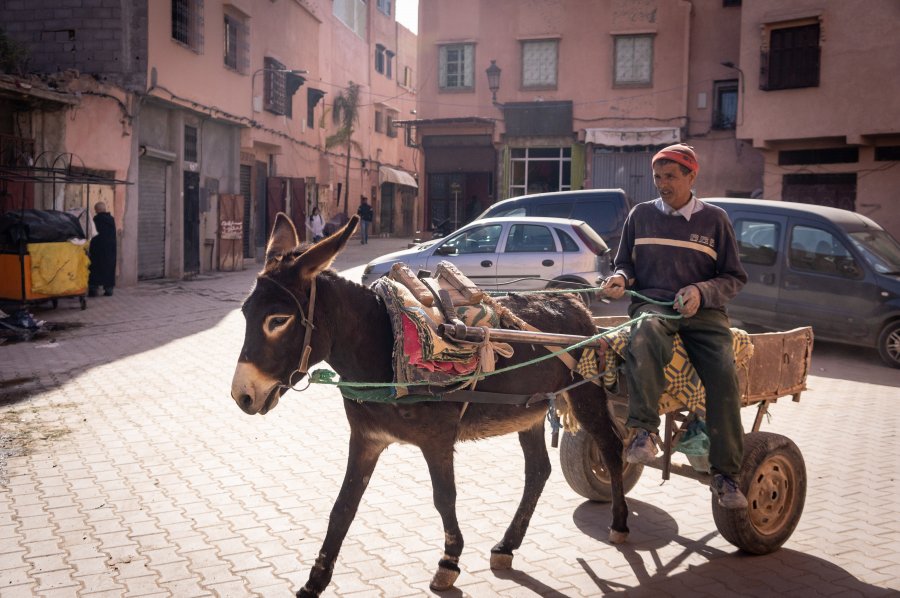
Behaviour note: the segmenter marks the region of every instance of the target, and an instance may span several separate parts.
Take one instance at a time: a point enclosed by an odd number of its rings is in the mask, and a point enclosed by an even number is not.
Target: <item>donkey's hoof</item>
[[[429,586],[432,591],[445,591],[451,589],[453,586],[460,573],[458,569],[454,570],[440,565]]]
[[[305,586],[299,590],[296,594],[296,598],[317,598],[319,595],[319,593],[310,590]]]
[[[508,570],[512,568],[513,554],[509,554],[496,552],[492,552],[490,559],[490,568],[493,570]]]
[[[610,529],[608,538],[611,544],[624,544],[627,540],[629,533],[628,531],[623,532]]]

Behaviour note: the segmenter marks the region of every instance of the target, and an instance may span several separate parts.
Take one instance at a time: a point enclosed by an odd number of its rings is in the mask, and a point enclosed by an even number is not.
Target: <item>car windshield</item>
[[[850,233],[850,238],[853,244],[860,252],[876,272],[883,274],[894,273],[900,273],[900,244],[888,232],[881,230],[875,231],[863,231]]]

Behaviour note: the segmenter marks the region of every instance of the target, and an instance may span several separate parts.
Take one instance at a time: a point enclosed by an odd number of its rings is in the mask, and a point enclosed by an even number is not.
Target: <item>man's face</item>
[[[682,171],[680,164],[670,162],[663,165],[658,162],[653,165],[654,183],[659,192],[660,196],[667,205],[674,209],[680,209],[691,199],[691,190],[697,174],[692,171],[685,175]]]

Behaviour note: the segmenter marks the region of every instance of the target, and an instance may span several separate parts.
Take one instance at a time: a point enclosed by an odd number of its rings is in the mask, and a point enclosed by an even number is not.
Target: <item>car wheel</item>
[[[888,365],[895,368],[900,368],[900,321],[895,321],[886,325],[879,336],[878,345],[878,349],[881,359]]]

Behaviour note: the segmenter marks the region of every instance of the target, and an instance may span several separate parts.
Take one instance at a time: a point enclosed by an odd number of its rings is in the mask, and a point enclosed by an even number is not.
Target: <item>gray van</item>
[[[551,192],[519,196],[494,203],[477,218],[508,216],[536,216],[566,218],[585,221],[606,243],[613,255],[618,247],[624,223],[631,206],[623,189],[588,189],[584,190]]]
[[[900,368],[900,243],[873,220],[855,212],[824,206],[782,201],[716,198],[702,200],[726,210],[735,228],[741,259],[749,278],[744,288],[729,304],[728,313],[736,323],[784,330],[811,324],[817,339],[876,348],[886,364]]]

